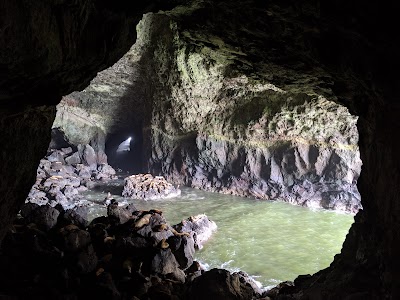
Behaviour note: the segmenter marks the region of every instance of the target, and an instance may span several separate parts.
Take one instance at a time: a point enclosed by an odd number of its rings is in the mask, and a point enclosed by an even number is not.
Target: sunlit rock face
[[[172,5],[174,1],[163,1],[162,6],[155,1],[138,1],[118,4],[105,1],[38,1],[34,2],[27,0],[22,1],[2,0],[0,5],[0,132],[2,143],[2,153],[0,160],[2,178],[0,186],[0,242],[9,225],[16,215],[35,179],[35,171],[49,144],[51,126],[55,116],[55,105],[60,101],[61,96],[86,86],[99,70],[106,68],[117,61],[126,52],[136,39],[135,25],[141,18],[143,13]]]
[[[245,59],[247,53],[226,43],[219,37],[210,35],[198,29],[182,29],[185,23],[185,10],[178,9],[171,13],[146,15],[138,26],[138,41],[123,58],[111,68],[100,73],[84,91],[72,93],[62,100],[54,126],[62,128],[70,138],[80,143],[95,137],[96,127],[108,133],[131,127],[140,127],[145,138],[144,158],[151,173],[164,175],[173,182],[207,190],[266,199],[277,199],[309,207],[320,207],[356,213],[361,206],[356,184],[361,168],[357,142],[356,117],[352,116],[346,108],[332,101],[335,97],[329,88],[319,89],[317,83],[325,82],[329,86],[331,78],[321,70],[309,76],[302,74],[287,79],[298,83],[281,88],[271,83],[273,78],[254,68],[259,65]],[[283,67],[267,65],[272,75],[279,68],[287,72]],[[249,66],[245,69],[236,61],[239,56]],[[198,16],[200,10],[194,7],[190,16]],[[307,81],[316,81],[314,88],[303,84]]]
[[[322,96],[329,101],[335,98],[358,116],[359,144],[363,168],[358,183],[364,209],[358,213],[340,254],[330,267],[311,277],[302,277],[295,281],[295,287],[281,292],[281,299],[398,299],[400,294],[400,262],[398,258],[400,241],[399,160],[398,150],[400,146],[398,137],[400,108],[398,103],[399,69],[398,27],[395,23],[399,9],[395,1],[383,4],[376,1],[270,1],[232,1],[203,1],[199,10],[181,9],[174,14],[180,39],[185,38],[194,41],[187,53],[208,47],[219,53],[225,53],[230,63],[223,72],[229,79],[244,75],[250,82],[269,83],[287,93],[304,93],[314,100]],[[43,110],[25,106],[33,103],[44,105],[58,102],[60,96],[84,87],[96,72],[116,61],[133,44],[124,33],[134,34],[133,28],[127,29],[125,16],[137,2],[121,8],[116,2],[96,1],[67,2],[63,1],[21,1],[1,1],[0,29],[1,49],[0,55],[1,121],[2,152],[0,164],[2,168],[0,220],[1,224],[0,238],[23,201],[34,181],[35,171],[40,158],[44,156],[50,138],[49,131],[54,112],[51,107]],[[167,63],[158,68],[160,75],[183,87],[184,83],[173,77],[177,73],[168,61],[163,59]],[[161,98],[158,107],[165,101],[165,109],[156,108],[161,112],[175,109],[170,100]],[[160,81],[157,76],[149,94],[161,94],[156,89]],[[170,28],[155,28],[161,32],[175,31],[173,21]],[[148,52],[151,59],[161,57],[161,53]],[[168,124],[176,120],[162,117]],[[146,133],[150,134],[151,126],[149,122]],[[182,127],[181,132],[186,133],[186,127]],[[160,129],[174,127],[167,125]],[[166,53],[176,50],[166,49]]]
[[[358,136],[355,117],[351,116],[347,109],[333,102],[336,98],[329,87],[331,77],[321,70],[310,70],[308,75],[303,73],[293,74],[292,66],[277,66],[268,60],[255,63],[250,58],[246,46],[232,45],[230,40],[224,41],[229,32],[219,35],[204,32],[200,27],[185,29],[185,15],[178,18],[172,16],[150,15],[145,17],[138,26],[138,46],[144,57],[151,56],[145,52],[154,53],[152,61],[145,60],[153,87],[152,102],[152,118],[148,126],[148,148],[150,172],[168,175],[169,180],[207,190],[266,199],[277,199],[311,207],[320,207],[355,212],[360,208],[360,198],[355,184],[361,170],[361,163],[358,150]],[[192,12],[191,18],[200,17],[202,10]],[[276,73],[282,77],[279,81],[274,78]],[[326,88],[317,87],[321,84],[325,82]],[[285,80],[291,84],[280,84]],[[303,82],[311,82],[307,86]]]

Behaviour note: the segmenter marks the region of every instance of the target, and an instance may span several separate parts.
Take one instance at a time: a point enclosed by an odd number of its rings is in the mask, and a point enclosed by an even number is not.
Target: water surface
[[[329,266],[335,254],[339,253],[343,242],[350,226],[353,222],[353,216],[346,214],[320,210],[313,210],[280,202],[271,202],[207,192],[183,187],[181,196],[164,200],[145,201],[137,200],[129,200],[116,195],[121,191],[122,181],[118,181],[113,184],[97,188],[96,191],[89,191],[85,193],[85,198],[93,200],[102,200],[105,196],[104,191],[110,190],[117,200],[122,203],[134,202],[137,208],[145,210],[153,208],[161,209],[170,224],[175,224],[190,216],[203,213],[217,223],[218,228],[212,237],[196,255],[196,259],[207,268],[219,267],[234,271],[242,270],[250,275],[264,286],[271,286],[286,280],[294,280],[299,274],[312,274]],[[91,218],[106,214],[106,207],[95,204],[91,212]]]

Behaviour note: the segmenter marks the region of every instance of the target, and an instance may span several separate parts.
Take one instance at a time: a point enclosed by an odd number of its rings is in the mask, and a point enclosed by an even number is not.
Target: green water
[[[138,209],[147,209],[154,208],[161,209],[170,224],[175,224],[192,215],[204,213],[217,224],[218,228],[212,237],[196,255],[196,259],[207,268],[219,267],[234,271],[243,270],[264,286],[272,286],[282,281],[293,280],[300,274],[312,274],[329,266],[335,254],[339,253],[343,242],[350,226],[353,222],[353,216],[345,214],[319,210],[313,210],[280,202],[270,202],[213,193],[187,188],[182,188],[182,195],[172,199],[149,201],[132,200]],[[93,209],[92,217],[105,214],[105,207]],[[104,199],[104,194],[89,192],[86,196],[95,199]],[[123,197],[115,197],[119,202],[127,202]]]

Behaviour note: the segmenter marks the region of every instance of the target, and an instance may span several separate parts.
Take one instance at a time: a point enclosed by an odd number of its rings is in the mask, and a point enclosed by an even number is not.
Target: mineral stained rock
[[[49,149],[48,155],[41,160],[37,170],[37,175],[36,182],[32,187],[26,200],[27,203],[35,203],[41,205],[49,205],[53,207],[59,204],[65,209],[72,209],[84,203],[82,197],[79,192],[85,190],[99,180],[104,181],[115,179],[116,172],[111,166],[106,163],[102,163],[98,159],[94,150],[90,145],[79,145],[76,152],[71,147],[58,149]]]
[[[358,149],[357,117],[351,115],[346,108],[336,103],[330,86],[331,78],[322,70],[315,69],[309,74],[301,74],[282,68],[270,62],[262,65],[266,72],[292,78],[292,84],[273,84],[270,76],[259,77],[256,64],[243,53],[221,38],[205,32],[200,28],[186,23],[188,18],[201,17],[201,9],[194,8],[190,12],[190,17],[178,10],[166,13],[147,14],[139,24],[137,42],[123,58],[111,68],[100,73],[84,91],[72,93],[64,98],[59,108],[55,123],[74,139],[78,128],[85,128],[84,140],[96,138],[97,127],[106,133],[122,130],[125,126],[140,127],[144,137],[144,158],[151,174],[163,174],[169,182],[211,191],[270,200],[279,200],[314,208],[323,208],[354,213],[361,208],[360,197],[356,185],[361,169],[361,162]],[[327,83],[325,88],[317,87],[321,80]]]
[[[167,182],[163,176],[156,176],[154,177],[150,174],[139,174],[135,175],[132,175],[124,179],[124,188],[121,196],[128,197],[138,199],[149,200],[176,197],[182,192],[171,184]]]

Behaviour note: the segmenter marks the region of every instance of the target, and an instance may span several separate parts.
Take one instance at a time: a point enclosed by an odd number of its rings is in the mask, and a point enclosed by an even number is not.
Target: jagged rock
[[[71,155],[65,158],[65,162],[70,165],[74,165],[79,164],[81,163],[81,159],[80,156],[78,152],[76,152]]]
[[[92,297],[96,299],[108,299],[115,300],[120,299],[121,295],[116,286],[113,279],[112,275],[108,272],[103,272],[97,276],[96,279],[95,283],[93,288],[88,290],[88,297]]]
[[[182,232],[193,232],[194,245],[197,249],[201,249],[203,247],[203,243],[209,239],[214,231],[217,229],[216,223],[212,221],[205,215],[201,214],[202,215],[192,216],[178,224],[173,226],[177,231]]]
[[[72,147],[66,148],[61,148],[65,150],[51,149],[47,157],[41,160],[37,170],[37,179],[26,200],[28,202],[36,203],[40,205],[50,204],[52,206],[59,204],[63,205],[64,209],[70,209],[85,202],[79,193],[94,185],[93,181],[98,180],[107,180],[115,178],[115,171],[111,166],[104,164],[98,166],[93,156],[93,149],[88,145],[79,145],[78,152],[73,152]],[[59,160],[67,154],[64,153],[72,154],[66,158],[66,162]],[[80,163],[85,162],[87,165]],[[47,159],[50,157],[51,161]]]
[[[151,265],[151,269],[153,273],[164,275],[171,274],[175,280],[177,280],[181,282],[185,282],[185,275],[183,271],[179,267],[179,265],[175,258],[170,249],[160,249],[153,258]]]
[[[107,214],[110,219],[115,224],[123,224],[132,219],[132,213],[125,207],[121,207],[119,206],[117,201],[113,199],[112,199],[110,204],[108,205],[107,210]]]
[[[26,218],[27,222],[31,222],[37,224],[41,229],[48,230],[54,227],[57,223],[58,217],[61,213],[56,209],[48,205],[40,206],[34,203],[27,203],[23,205],[21,211],[21,215]]]
[[[65,211],[63,215],[63,219],[71,224],[75,224],[76,225],[82,229],[87,227],[89,223],[88,220],[88,207],[85,207],[82,206],[78,207],[74,207],[73,209],[69,209]]]
[[[124,188],[121,196],[139,199],[150,200],[164,198],[174,197],[180,195],[181,191],[168,182],[161,176],[156,176],[154,177],[150,174],[140,174],[127,177],[124,181]]]
[[[58,150],[54,150],[47,156],[47,160],[51,162],[55,162],[65,163],[64,158],[64,153],[62,151]]]
[[[92,170],[96,170],[97,168],[97,159],[96,154],[93,148],[89,145],[86,145],[82,147],[84,149],[80,150],[78,146],[78,151],[83,151],[82,152],[81,155],[83,163],[88,166]]]
[[[179,265],[182,270],[186,270],[188,268],[193,264],[195,252],[195,245],[193,235],[192,233],[190,236],[183,236],[179,238],[181,238],[181,242],[179,246],[175,251],[170,247],[174,254],[176,259],[179,264]],[[166,241],[168,242],[171,240],[169,239]]]
[[[65,155],[69,155],[73,153],[73,151],[72,147],[68,147],[64,148],[61,148],[62,153]]]
[[[187,298],[192,300],[201,299],[218,299],[223,300],[240,299],[242,300],[253,299],[260,296],[247,281],[248,278],[239,273],[235,273],[231,274],[229,271],[221,269],[213,269],[206,272],[202,275],[194,279],[188,293]]]
[[[80,251],[77,255],[75,267],[77,268],[78,273],[83,274],[87,274],[95,270],[97,265],[98,261],[96,254],[94,250],[93,245],[89,244],[89,245]]]
[[[88,247],[91,242],[90,235],[88,231],[82,230],[78,227],[74,225],[67,225],[60,230],[60,235],[62,239],[61,243],[62,247],[62,249],[66,251],[67,252],[78,252],[83,249]]]

